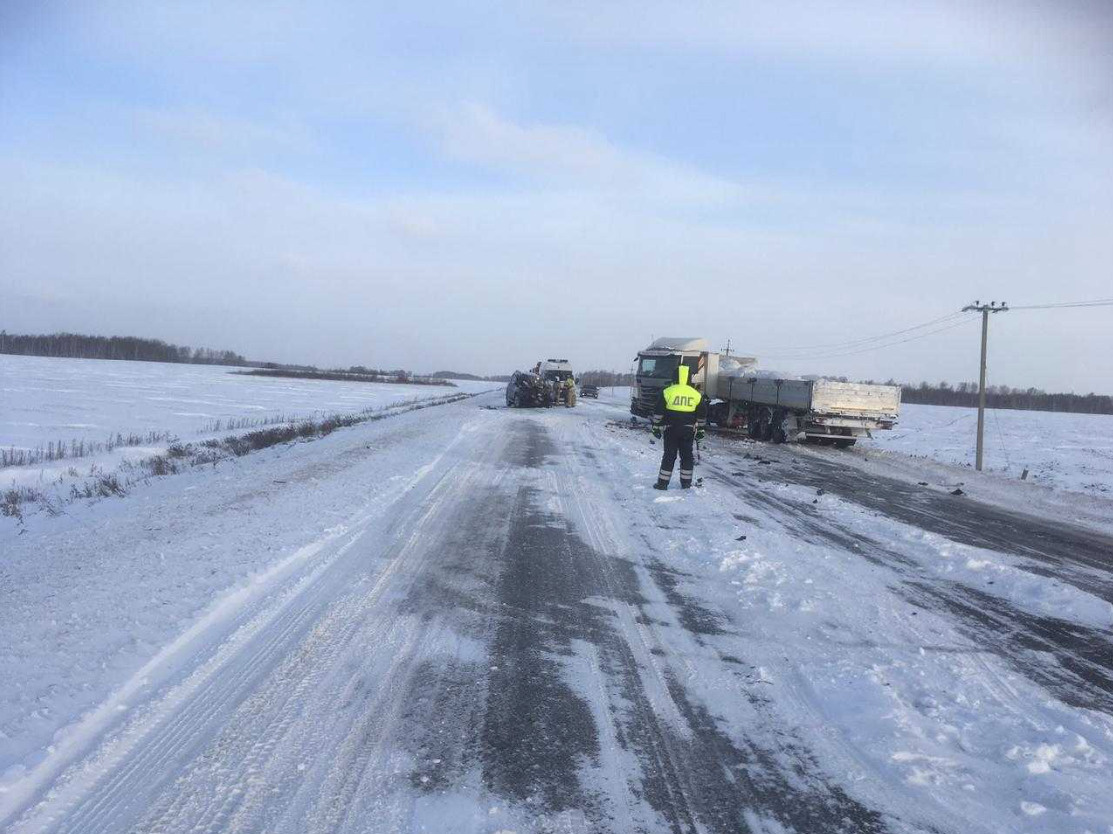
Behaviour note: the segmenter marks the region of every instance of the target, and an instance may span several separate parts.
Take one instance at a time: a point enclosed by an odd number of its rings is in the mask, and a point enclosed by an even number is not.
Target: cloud
[[[1108,37],[1113,30],[1113,13],[1103,0],[1058,0],[1053,4],[1026,0],[1002,3],[985,0],[912,0],[896,3],[885,0],[861,0],[852,4],[833,0],[788,0],[774,4],[730,2],[726,0],[697,0],[682,4],[635,0],[617,0],[604,4],[581,0],[564,0],[537,5],[538,17],[567,37],[598,46],[629,46],[772,56],[791,61],[832,61],[876,67],[877,63],[943,69],[990,63],[1018,66],[1053,58],[1060,60],[1080,57],[1108,61]]]
[[[441,113],[429,122],[444,153],[457,160],[478,164],[560,188],[620,193],[633,200],[649,197],[663,203],[672,202],[687,206],[723,206],[743,200],[745,193],[737,183],[702,172],[695,167],[652,154],[619,147],[597,131],[578,126],[546,124],[525,125],[503,118],[487,106],[471,103]]]
[[[314,151],[317,146],[316,140],[304,125],[288,121],[284,123],[267,123],[218,114],[198,108],[165,107],[161,108],[136,108],[131,113],[132,118],[141,126],[159,135],[210,151],[227,152],[242,154],[265,153],[273,150],[303,152]]]
[[[814,233],[876,238],[899,228],[950,228],[962,222],[984,223],[987,219],[1033,209],[1036,199],[1006,186],[996,190],[971,184],[855,182],[806,175],[752,175],[734,180],[705,171],[695,165],[621,145],[597,130],[570,124],[527,124],[509,119],[486,106],[472,103],[442,109],[422,121],[441,153],[458,162],[467,163],[505,176],[505,187],[539,200],[542,195],[580,201],[581,215],[604,209],[627,215],[667,217],[687,216],[707,223],[754,224],[766,229],[798,230],[809,226]],[[997,130],[1001,140],[1031,148],[1029,138]],[[969,160],[974,167],[989,168],[984,160]],[[954,157],[954,151],[939,150],[935,154]]]

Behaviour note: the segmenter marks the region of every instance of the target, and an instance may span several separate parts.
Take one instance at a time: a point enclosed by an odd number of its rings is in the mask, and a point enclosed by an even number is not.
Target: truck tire
[[[773,441],[774,427],[773,415],[770,409],[766,408],[761,411],[759,439],[766,442]]]
[[[747,420],[747,434],[749,438],[756,441],[760,439],[760,427],[757,414],[752,411]]]
[[[844,449],[852,447],[856,442],[856,438],[849,438],[845,439],[837,439],[833,441],[836,448]]]
[[[784,423],[786,416],[784,409],[777,409],[771,416],[769,433],[771,441],[777,444],[782,444],[787,441],[787,437],[784,431]]]

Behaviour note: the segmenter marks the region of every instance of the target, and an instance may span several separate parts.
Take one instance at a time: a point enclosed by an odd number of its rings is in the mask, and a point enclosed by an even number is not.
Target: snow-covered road
[[[0,827],[9,832],[810,832],[1085,832],[1113,827],[1113,541],[1102,534],[1027,516],[840,465],[838,457],[717,437],[705,448],[700,490],[659,494],[650,489],[660,448],[626,425],[622,403],[585,402],[575,410],[509,411],[496,394],[373,423],[159,482],[130,496],[73,508],[67,517],[33,519],[23,536],[3,531],[0,571]]]

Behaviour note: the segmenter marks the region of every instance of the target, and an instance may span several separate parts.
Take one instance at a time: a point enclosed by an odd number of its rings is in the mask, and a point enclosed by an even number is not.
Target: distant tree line
[[[268,367],[254,367],[250,370],[232,372],[238,374],[254,376],[363,382],[390,383],[455,387],[453,383],[446,379],[415,375],[406,370],[384,371],[368,369],[363,366],[353,366],[347,370],[321,370],[311,367],[277,367],[272,363],[267,363]]]
[[[990,408],[1097,414],[1113,414],[1113,397],[1094,393],[1082,395],[1071,393],[1049,393],[1037,388],[1015,388],[1005,385],[989,385],[987,389],[986,405]],[[902,384],[902,401],[906,403],[974,407],[978,405],[978,384],[974,382],[962,382],[955,385],[945,382],[934,384],[923,382],[917,384]],[[890,380],[886,384],[897,385],[896,381]]]
[[[10,334],[0,329],[0,354],[68,358],[121,360],[218,365],[247,366],[287,376],[302,374],[308,378],[352,379],[359,378],[404,383],[433,384],[442,382],[445,371],[427,378],[404,369],[386,370],[357,365],[344,369],[320,369],[313,365],[249,361],[234,351],[179,346],[156,339],[115,336],[110,337],[65,333],[30,335]],[[469,375],[460,375],[465,378],[482,379]]]
[[[444,371],[436,371],[428,376],[437,379],[455,379],[476,381],[499,382],[506,382],[510,380],[511,375],[507,374],[503,375],[478,375],[464,372]]]
[[[627,387],[634,385],[634,374],[600,370],[588,370],[580,373],[578,377],[580,384],[589,384],[604,387],[614,386]]]
[[[230,350],[217,350],[206,348],[193,348],[166,343],[162,340],[123,336],[104,337],[69,333],[59,333],[36,335],[9,334],[0,330],[0,354],[68,358],[122,360],[179,363],[230,365],[245,365],[246,361],[244,357]]]
[[[432,378],[441,379],[456,379],[476,381],[485,381],[491,378],[468,373],[442,370],[428,375]]]

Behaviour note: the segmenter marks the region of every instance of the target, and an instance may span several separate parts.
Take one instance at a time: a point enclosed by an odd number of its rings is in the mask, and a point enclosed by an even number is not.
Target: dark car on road
[[[589,398],[598,399],[599,393],[599,386],[586,384],[580,386],[580,398]]]
[[[540,378],[533,374],[516,371],[509,380],[506,391],[506,406],[511,407],[535,407],[544,406],[549,404],[546,388]]]

